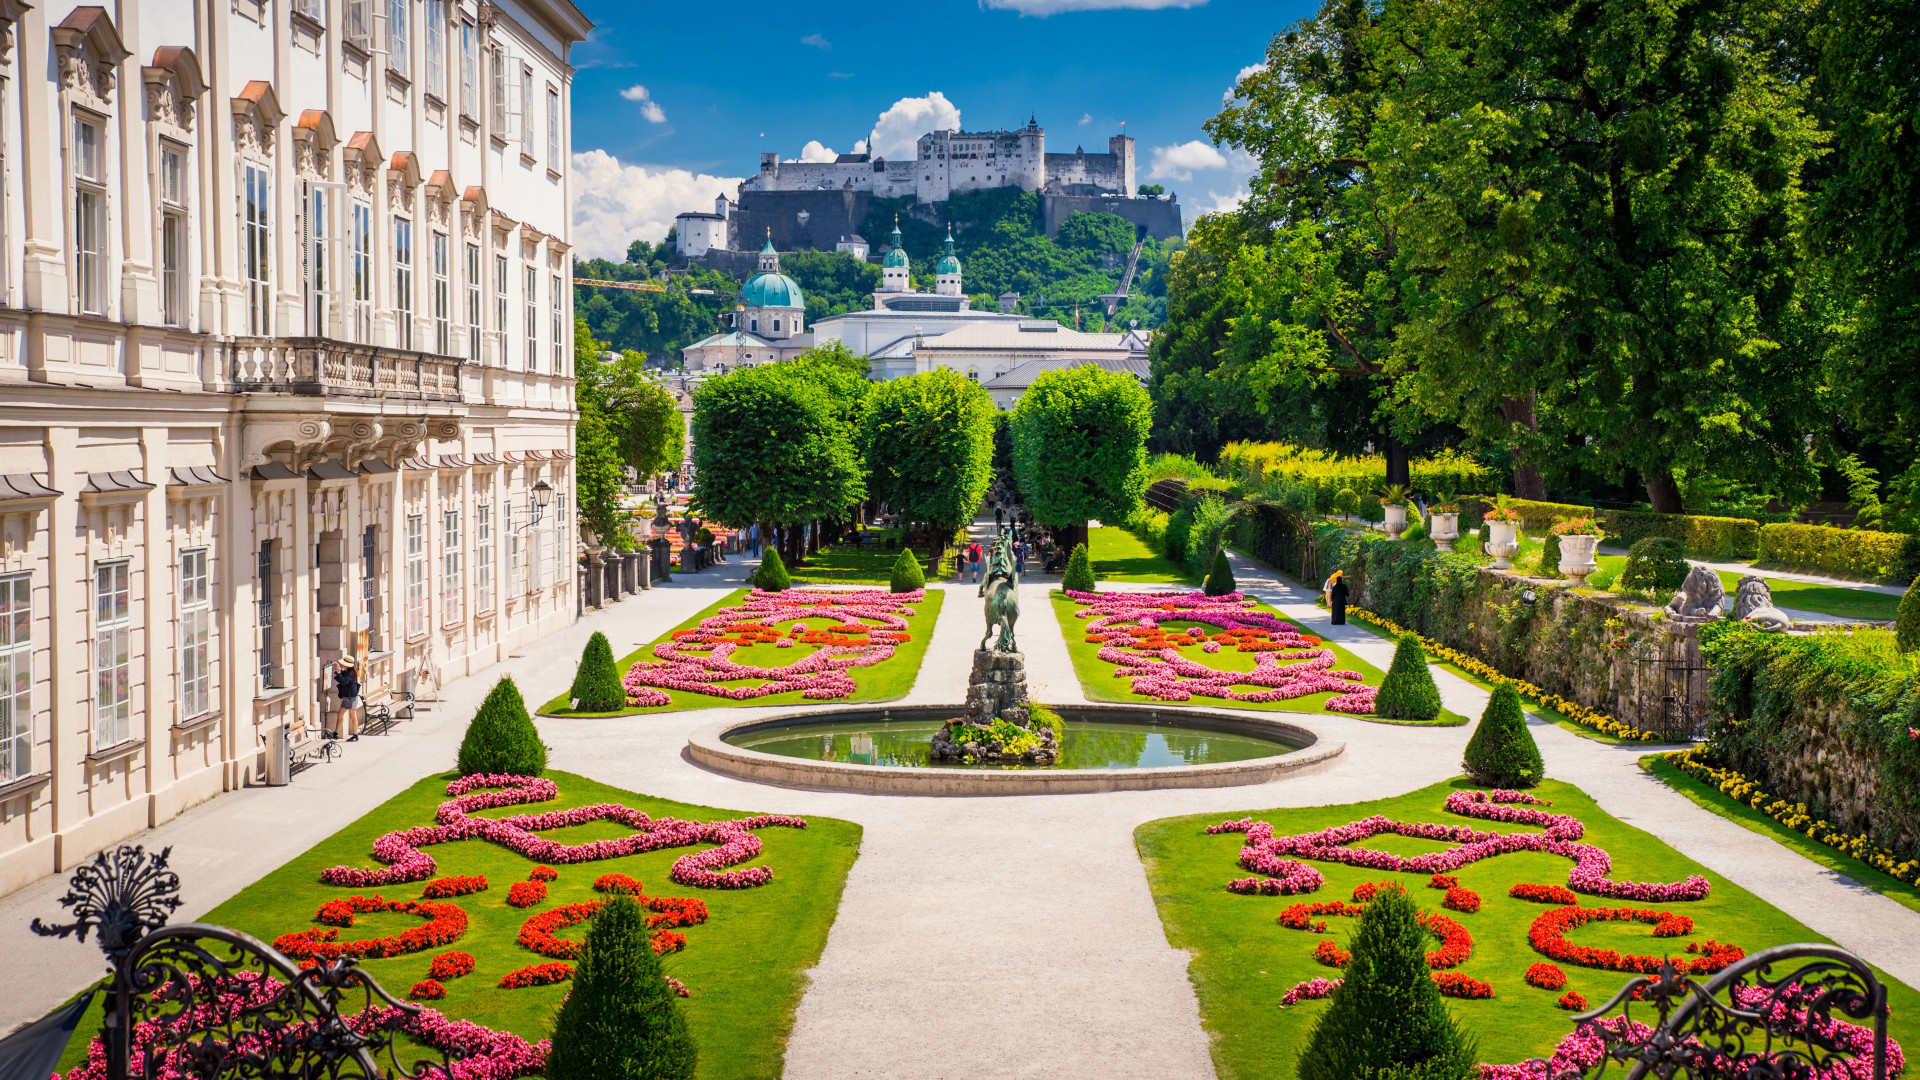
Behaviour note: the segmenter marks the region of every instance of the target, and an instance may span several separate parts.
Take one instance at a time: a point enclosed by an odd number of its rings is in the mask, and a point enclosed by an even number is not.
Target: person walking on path
[[[1346,625],[1345,613],[1350,590],[1343,577],[1343,571],[1336,570],[1322,587],[1332,616],[1331,621],[1333,625]]]
[[[967,550],[968,559],[971,565],[972,577],[972,583],[979,583],[982,566],[983,553],[981,545],[977,541],[970,544]]]
[[[337,739],[343,729],[347,733],[349,742],[357,741],[361,704],[361,689],[354,657],[346,654],[329,667],[329,672],[332,676],[339,703],[339,716],[335,730],[329,737]]]
[[[1004,509],[997,504],[994,511],[996,524],[996,533],[1000,532],[1004,527]]]
[[[1013,550],[1016,566],[1016,573],[1024,576],[1027,553],[1027,546],[1024,540],[1016,538],[1014,542]]]

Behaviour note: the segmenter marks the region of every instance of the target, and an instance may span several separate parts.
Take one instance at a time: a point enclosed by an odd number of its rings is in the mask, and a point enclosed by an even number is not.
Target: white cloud
[[[818,33],[812,33],[800,39],[802,44],[818,48],[824,51],[831,51],[833,44]]]
[[[1121,9],[1142,10],[1154,10],[1203,6],[1207,0],[978,0],[982,9],[996,9],[1016,11],[1023,16],[1047,17],[1055,14],[1075,12]]]
[[[854,73],[834,71],[828,73],[828,77],[836,79],[850,79],[855,77]]]
[[[711,211],[716,195],[733,191],[743,179],[698,174],[682,169],[625,164],[603,150],[595,149],[573,156],[574,180],[573,235],[579,257],[623,259],[631,239],[663,240],[677,213],[692,210]]]
[[[1209,189],[1208,196],[1210,203],[1199,207],[1199,213],[1212,213],[1228,211],[1238,208],[1250,195],[1250,191],[1243,186],[1224,195]]]
[[[1151,167],[1147,178],[1155,180],[1170,179],[1184,182],[1192,179],[1194,170],[1222,169],[1228,167],[1228,159],[1218,149],[1203,141],[1193,140],[1186,143],[1151,148]]]
[[[1091,123],[1093,118],[1091,117],[1090,113],[1084,113],[1077,123],[1083,126]]]
[[[837,151],[825,146],[817,140],[810,140],[804,146],[798,161],[803,162],[830,163],[834,161],[838,155]]]
[[[932,91],[925,96],[900,99],[878,116],[873,133],[874,152],[890,160],[910,159],[916,154],[916,142],[920,136],[934,130],[951,130],[960,128],[960,110],[939,91]]]
[[[1266,72],[1269,68],[1267,63],[1263,61],[1242,68],[1236,76],[1232,87],[1223,93],[1222,102],[1223,106],[1230,105],[1239,94],[1239,83],[1252,75]]]
[[[640,103],[642,116],[650,122],[655,124],[664,123],[667,119],[663,109],[656,101],[652,100],[648,88],[639,83],[620,91],[620,97],[627,101]]]

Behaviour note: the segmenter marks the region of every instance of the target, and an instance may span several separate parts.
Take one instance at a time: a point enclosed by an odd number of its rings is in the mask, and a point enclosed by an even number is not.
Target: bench
[[[386,701],[376,704],[369,704],[364,709],[362,727],[364,735],[387,734],[394,724],[401,720],[414,718],[415,695],[407,690],[389,694]]]
[[[331,761],[340,754],[336,741],[324,739],[318,731],[313,731],[300,741],[289,745],[289,777],[320,761]]]

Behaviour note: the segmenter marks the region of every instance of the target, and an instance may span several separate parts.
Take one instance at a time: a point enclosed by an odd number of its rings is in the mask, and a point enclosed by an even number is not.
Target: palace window
[[[445,42],[446,0],[426,0],[427,92],[445,101],[447,95],[444,58]]]
[[[352,340],[362,344],[371,343],[372,306],[374,290],[374,273],[372,223],[372,207],[366,203],[354,202],[352,209],[353,220],[350,238],[353,266],[353,287]]]
[[[509,323],[509,302],[508,295],[509,273],[509,263],[506,255],[495,255],[495,283],[496,315],[495,328],[500,336],[501,348],[500,362],[504,366],[505,361],[505,337]]]
[[[467,317],[469,332],[468,361],[475,363],[482,362],[481,348],[482,332],[482,311],[481,288],[482,274],[481,251],[478,244],[470,243],[466,245],[466,263]]]
[[[519,106],[521,114],[521,151],[524,156],[532,158],[535,144],[531,118],[533,114],[533,77],[531,69],[523,66],[521,72]]]
[[[312,336],[326,336],[328,332],[328,311],[327,295],[332,288],[328,241],[331,201],[328,189],[324,186],[316,184],[310,186],[302,208],[304,220],[301,224],[308,330]]]
[[[508,82],[504,50],[496,45],[489,48],[490,86],[490,122],[491,134],[504,140],[507,136],[508,110],[507,92]]]
[[[557,274],[551,278],[551,294],[552,372],[557,375],[566,375],[566,368],[563,343],[566,337],[564,330],[564,313],[565,295],[561,278]]]
[[[456,511],[444,511],[441,586],[441,620],[443,625],[454,624],[462,620],[462,553],[460,512]]]
[[[476,505],[475,532],[475,581],[476,615],[492,610],[494,605],[492,576],[493,564],[492,508],[490,502],[481,502]]]
[[[451,344],[449,260],[449,239],[446,233],[433,232],[431,253],[433,281],[432,309],[435,327],[436,351],[442,355],[451,355]]]
[[[73,166],[75,192],[74,203],[74,252],[77,300],[80,312],[105,315],[107,291],[105,256],[107,242],[104,126],[99,120],[76,116],[74,127]]]
[[[258,549],[256,567],[257,587],[256,617],[259,629],[258,668],[260,685],[263,690],[277,686],[277,671],[275,642],[277,618],[277,585],[274,574],[274,540],[264,540]]]
[[[377,583],[379,566],[378,553],[378,525],[367,525],[363,531],[361,559],[362,577],[362,597],[369,628],[369,650],[378,652],[383,650],[380,610],[382,605]]]
[[[395,315],[398,348],[413,349],[413,267],[411,221],[404,218],[395,218],[394,253],[396,262],[395,293]]]
[[[272,332],[271,258],[269,175],[265,166],[249,163],[244,166],[242,179],[244,204],[243,217],[243,259],[247,296],[249,333],[254,336],[269,336]]]
[[[131,681],[130,562],[123,560],[95,565],[94,671],[95,677],[95,717],[93,746],[96,751],[124,743],[131,738]]]
[[[462,20],[459,25],[461,80],[461,89],[459,106],[461,115],[478,118],[477,86],[478,80],[478,60],[475,27],[472,22]]]
[[[407,631],[409,637],[420,637],[428,632],[428,562],[424,515],[407,515],[405,540],[406,572],[406,609]]]
[[[522,534],[509,527],[506,535],[507,541],[506,594],[510,598],[522,592],[522,561],[523,539]],[[510,523],[511,518],[510,511],[505,520]]]
[[[404,77],[410,75],[408,20],[410,0],[388,0],[388,69]]]
[[[211,594],[209,585],[207,548],[184,551],[181,556],[179,584],[179,648],[180,716],[184,721],[211,712],[210,667]]]
[[[372,51],[372,5],[375,0],[345,0],[345,41],[364,51]]]
[[[539,273],[536,268],[530,266],[525,269],[524,284],[526,351],[526,365],[529,372],[537,370],[538,331],[538,281]]]
[[[556,171],[562,171],[561,143],[561,123],[560,96],[557,89],[549,87],[547,95],[547,139],[549,167]]]
[[[160,234],[161,294],[163,320],[169,326],[183,326],[187,324],[188,230],[184,150],[163,144],[160,153],[160,190],[161,211]]]
[[[32,775],[33,714],[32,707],[33,661],[31,575],[18,574],[0,578],[0,783]]]

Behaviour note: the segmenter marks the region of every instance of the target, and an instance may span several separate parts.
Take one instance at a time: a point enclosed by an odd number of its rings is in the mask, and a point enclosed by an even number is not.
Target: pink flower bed
[[[1370,869],[1445,875],[1483,859],[1519,851],[1535,851],[1564,856],[1575,862],[1567,883],[1576,892],[1611,898],[1655,902],[1697,900],[1709,895],[1710,883],[1697,874],[1675,883],[1622,882],[1610,880],[1611,858],[1603,848],[1579,842],[1585,831],[1578,819],[1512,803],[1540,801],[1525,793],[1461,791],[1448,795],[1445,809],[1458,815],[1503,823],[1543,826],[1544,833],[1502,833],[1478,830],[1466,825],[1401,822],[1378,815],[1342,826],[1290,836],[1275,836],[1271,824],[1249,820],[1223,822],[1208,832],[1244,832],[1248,837],[1238,860],[1244,869],[1290,886],[1265,887],[1259,878],[1230,881],[1228,889],[1242,893],[1285,894],[1314,891],[1318,883],[1306,888],[1300,860],[1338,862]],[[1380,834],[1394,834],[1456,844],[1449,850],[1410,857],[1354,845]]]
[[[636,662],[622,678],[629,706],[661,706],[671,703],[670,690],[743,701],[799,689],[809,699],[827,700],[849,697],[857,688],[849,669],[876,665],[894,656],[895,646],[908,640],[908,618],[925,595],[924,590],[896,594],[884,589],[841,591],[794,589],[774,594],[755,589],[743,604],[727,608],[652,648],[656,659]],[[813,653],[789,665],[776,667],[737,664],[729,658],[741,645],[761,641],[788,648],[797,641],[819,645]],[[820,618],[832,624],[822,634],[796,627],[793,636],[772,637],[777,624],[803,618]],[[753,679],[766,681],[754,686],[727,686],[722,683]]]
[[[1326,692],[1336,694],[1324,706],[1329,711],[1363,714],[1371,712],[1377,688],[1363,685],[1357,672],[1334,669],[1336,653],[1272,614],[1250,610],[1252,601],[1239,592],[1210,597],[1200,592],[1086,593],[1068,590],[1065,595],[1085,606],[1075,611],[1075,617],[1089,620],[1086,631],[1089,641],[1102,641],[1098,659],[1117,666],[1114,675],[1131,679],[1132,692],[1161,700],[1184,701],[1197,697],[1250,702],[1289,700]],[[1225,631],[1256,630],[1266,634],[1251,672],[1221,671],[1181,654],[1179,638],[1209,654],[1217,653],[1224,642],[1181,631],[1156,648],[1133,645],[1131,636],[1118,632],[1127,624],[1152,629],[1163,621],[1188,621],[1218,627]],[[1250,685],[1263,688],[1244,692],[1233,687]]]
[[[545,778],[502,775],[464,777],[447,785],[451,800],[438,805],[435,823],[381,835],[372,845],[372,856],[386,866],[370,868],[335,866],[323,871],[320,879],[327,884],[358,888],[431,879],[438,866],[421,848],[461,840],[480,839],[496,843],[538,863],[576,864],[695,844],[716,844],[715,848],[682,856],[674,864],[668,876],[677,883],[704,888],[747,888],[767,884],[773,871],[763,866],[721,871],[758,856],[762,843],[750,830],[776,826],[805,829],[805,820],[776,814],[704,823],[655,818],[616,803],[500,818],[476,817],[474,811],[557,799],[558,786]],[[599,820],[613,821],[636,830],[631,836],[574,845],[544,839],[536,833]]]
[[[1324,999],[1345,982],[1339,978],[1330,979],[1322,977],[1316,977],[1296,984],[1283,995],[1280,1005],[1283,1009],[1304,1000]]]

